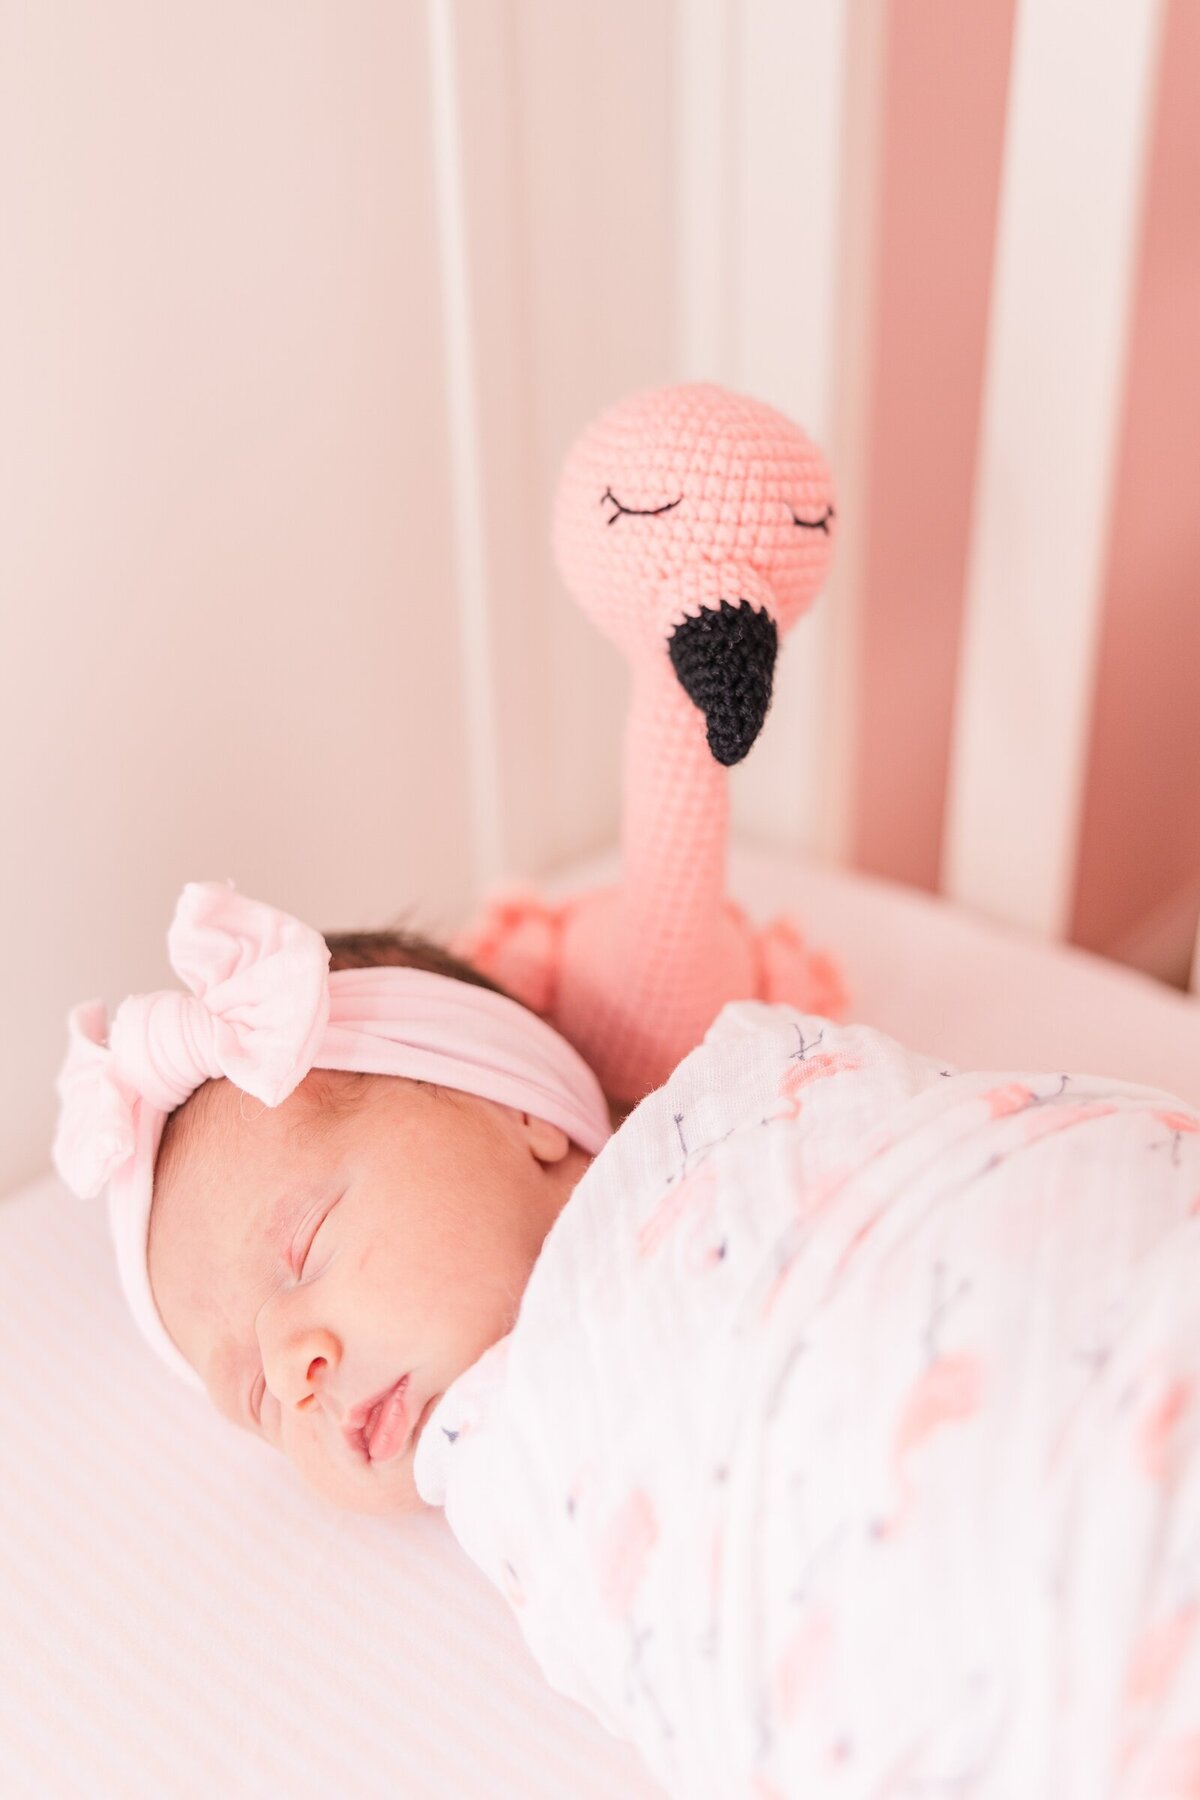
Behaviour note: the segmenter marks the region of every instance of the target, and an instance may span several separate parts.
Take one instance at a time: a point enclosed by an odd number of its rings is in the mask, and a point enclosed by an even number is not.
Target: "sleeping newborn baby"
[[[158,1354],[230,1419],[284,1452],[313,1487],[341,1506],[373,1513],[420,1509],[411,1457],[434,1400],[511,1328],[545,1235],[612,1125],[600,1086],[580,1056],[550,1027],[447,952],[420,939],[366,933],[331,940],[219,883],[186,887],[168,938],[172,964],[194,990],[132,997],[117,1010],[107,1047],[100,1002],[73,1009],[54,1159],[67,1184],[88,1195],[107,1183],[119,1273],[136,1320]]]
[[[337,1504],[368,1513],[418,1508],[411,1455],[435,1398],[513,1326],[526,1283],[548,1229],[590,1160],[560,1128],[529,1113],[426,1082],[314,1069],[278,1108],[263,1108],[226,1080],[208,1081],[171,1117],[156,1164],[148,1252],[150,1282],[163,1323],[223,1414],[283,1452],[312,1486]]]
[[[215,883],[186,888],[168,943],[189,989],[126,1000],[105,1037],[102,1006],[74,1009],[55,1150],[60,1173],[82,1195],[107,1187],[119,1272],[137,1322],[158,1354],[233,1420],[282,1450],[316,1489],[339,1504],[372,1513],[439,1505],[461,1545],[505,1595],[548,1680],[638,1746],[670,1794],[781,1800],[805,1793],[892,1797],[950,1791],[993,1800],[1200,1794],[1200,1119],[1171,1094],[1089,1075],[958,1072],[875,1031],[752,1001],[725,1007],[698,1048],[616,1130],[591,1070],[548,1025],[450,959],[421,969],[362,967],[379,949],[319,935]]]

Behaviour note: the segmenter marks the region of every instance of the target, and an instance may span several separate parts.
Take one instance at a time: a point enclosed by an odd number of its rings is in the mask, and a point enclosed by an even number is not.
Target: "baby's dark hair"
[[[330,949],[330,972],[346,969],[391,966],[410,967],[447,976],[489,989],[508,998],[513,998],[504,988],[441,945],[412,930],[394,928],[389,930],[325,934],[325,941]]]
[[[437,942],[405,927],[382,930],[322,934],[330,951],[330,971],[386,966],[408,967],[446,976],[488,989],[513,1000],[507,990]],[[199,1130],[215,1084],[207,1081],[167,1116],[155,1161],[154,1181],[156,1189],[168,1179],[173,1164],[182,1158],[193,1135]],[[357,1104],[372,1077],[345,1072],[333,1077],[328,1071],[314,1070],[310,1078],[320,1089],[321,1113],[331,1123]],[[433,1083],[421,1082],[421,1086],[440,1092]]]

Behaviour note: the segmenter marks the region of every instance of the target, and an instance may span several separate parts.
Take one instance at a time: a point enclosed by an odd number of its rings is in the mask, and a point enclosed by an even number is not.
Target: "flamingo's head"
[[[712,755],[726,765],[741,760],[757,737],[769,704],[778,642],[818,594],[828,570],[836,527],[831,475],[821,452],[794,423],[764,403],[703,382],[638,393],[606,412],[577,439],[567,457],[557,494],[553,546],[563,578],[583,610],[634,662],[667,658],[688,697],[705,712]]]

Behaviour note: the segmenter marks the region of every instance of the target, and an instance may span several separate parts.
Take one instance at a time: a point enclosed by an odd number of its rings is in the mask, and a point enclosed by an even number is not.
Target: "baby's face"
[[[286,1453],[309,1484],[339,1505],[368,1514],[422,1509],[411,1474],[414,1449],[431,1406],[458,1376],[510,1330],[543,1239],[590,1159],[556,1127],[487,1100],[390,1077],[356,1078],[315,1070],[280,1107],[268,1109],[223,1080],[208,1084],[182,1152],[156,1186],[149,1244],[150,1281],[165,1326],[224,1415]],[[369,1448],[361,1428],[365,1409],[407,1376],[402,1401],[379,1409]]]

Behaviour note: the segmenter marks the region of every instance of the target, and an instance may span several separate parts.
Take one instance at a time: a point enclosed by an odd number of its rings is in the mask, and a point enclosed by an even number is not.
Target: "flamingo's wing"
[[[785,915],[779,915],[754,933],[759,976],[759,998],[772,1002],[789,1004],[834,1020],[844,1020],[849,1004],[849,994],[839,964],[829,953],[812,949],[806,942],[796,922]]]
[[[508,887],[489,894],[475,919],[451,939],[450,948],[532,1010],[543,1015],[552,1011],[557,985],[564,907],[544,901],[532,888]]]

